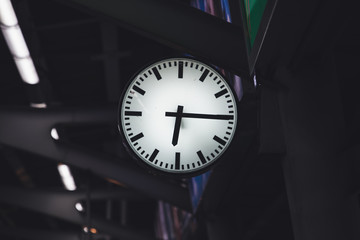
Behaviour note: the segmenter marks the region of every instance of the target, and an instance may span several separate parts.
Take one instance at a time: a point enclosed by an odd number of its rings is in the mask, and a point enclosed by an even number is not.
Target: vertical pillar
[[[340,92],[338,87],[335,67],[331,60],[323,60],[308,62],[298,67],[296,73],[283,69],[277,71],[275,79],[285,86],[285,90],[280,92],[278,97],[286,148],[286,154],[284,160],[283,167],[294,233],[296,240],[338,240],[342,239],[351,240],[360,240],[360,216],[358,199],[353,191],[352,170],[350,166],[351,159],[347,159],[344,152],[345,146],[345,130]]]

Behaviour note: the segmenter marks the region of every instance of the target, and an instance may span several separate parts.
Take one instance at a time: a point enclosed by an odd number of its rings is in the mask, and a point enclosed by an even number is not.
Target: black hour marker
[[[176,152],[175,157],[175,169],[180,169],[180,152]]]
[[[195,168],[195,163],[192,163],[192,167]]]
[[[159,152],[158,148],[157,150],[156,148],[151,155],[149,159],[150,162],[154,162],[153,161],[156,157]]]
[[[215,135],[213,138],[213,140],[214,140],[221,144],[221,145],[225,145],[226,143],[226,141],[225,141],[219,137]]]
[[[124,115],[127,116],[142,116],[142,112],[140,111],[125,111]]]
[[[204,165],[206,162],[206,160],[204,156],[201,151],[198,151],[197,154],[200,159],[200,160]]]
[[[209,73],[209,71],[210,70],[206,69],[201,76],[199,80],[202,82],[203,82]]]
[[[139,93],[139,94],[144,95],[145,93],[145,91],[137,86],[134,85],[132,89]]]
[[[130,137],[131,142],[137,141],[139,139],[145,136],[143,134],[142,132],[136,135],[131,138]]]
[[[226,89],[224,89],[215,94],[215,97],[218,98],[222,96],[227,93],[228,93],[228,90]]]
[[[159,72],[156,67],[153,67],[152,70],[154,73],[157,79],[158,80],[162,79],[162,78]]]
[[[178,78],[183,78],[183,62],[181,61],[179,62],[178,71]]]

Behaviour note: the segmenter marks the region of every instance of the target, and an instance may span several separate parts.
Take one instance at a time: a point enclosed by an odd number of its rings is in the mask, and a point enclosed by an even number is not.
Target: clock
[[[188,58],[171,58],[156,62],[142,69],[130,80],[121,97],[119,107],[119,129],[126,147],[131,154],[141,165],[145,166],[153,172],[184,176],[193,176],[208,170],[228,148],[234,136],[237,124],[237,109],[236,100],[232,90],[222,75],[212,67],[199,61]]]

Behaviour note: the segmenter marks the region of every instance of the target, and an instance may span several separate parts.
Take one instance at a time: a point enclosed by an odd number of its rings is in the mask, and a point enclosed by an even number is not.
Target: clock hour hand
[[[230,120],[234,119],[234,116],[232,115],[211,114],[190,113],[181,113],[181,117],[186,118],[196,118],[205,119],[222,120]],[[172,117],[177,117],[179,113],[180,112],[165,112],[165,116]]]
[[[178,112],[174,113],[174,117],[176,117],[175,122],[174,130],[173,134],[172,143],[173,146],[176,146],[178,142],[180,128],[181,122],[183,111],[183,106],[179,105],[178,106],[177,111]]]

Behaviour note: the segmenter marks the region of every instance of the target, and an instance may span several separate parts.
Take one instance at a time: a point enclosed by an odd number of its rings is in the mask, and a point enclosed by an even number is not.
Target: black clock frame
[[[200,169],[196,170],[192,172],[169,172],[163,171],[148,164],[135,153],[126,138],[125,133],[122,127],[121,112],[122,107],[124,98],[129,88],[133,81],[143,70],[156,63],[161,61],[173,59],[179,59],[179,58],[192,60],[200,62],[209,67],[221,76],[227,83],[232,93],[235,97],[237,118],[238,118],[239,106],[239,101],[236,93],[233,87],[225,76],[218,69],[218,67],[198,59],[194,57],[184,56],[174,56],[170,57],[166,57],[155,60],[148,63],[144,65],[135,73],[131,76],[123,89],[120,98],[118,106],[118,129],[120,133],[122,143],[128,153],[132,159],[134,159],[136,163],[146,170],[151,174],[177,178],[188,178],[197,176],[209,171],[215,167],[219,162],[229,154],[229,150],[232,146],[234,139],[237,135],[238,127],[237,128],[238,121],[236,121],[236,124],[233,137],[229,143],[227,147],[219,156],[216,160],[214,160],[206,166]]]

